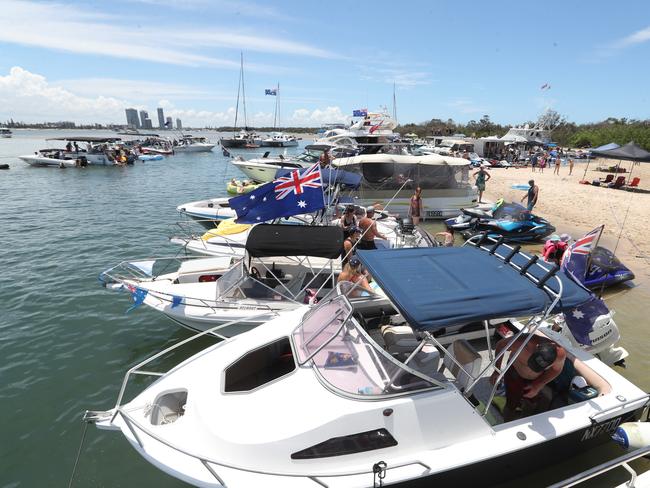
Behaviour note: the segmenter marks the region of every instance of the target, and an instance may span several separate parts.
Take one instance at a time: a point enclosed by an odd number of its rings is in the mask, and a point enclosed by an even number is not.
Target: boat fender
[[[626,449],[636,449],[648,446],[650,445],[650,423],[646,422],[627,422],[620,425],[612,436],[613,440]]]

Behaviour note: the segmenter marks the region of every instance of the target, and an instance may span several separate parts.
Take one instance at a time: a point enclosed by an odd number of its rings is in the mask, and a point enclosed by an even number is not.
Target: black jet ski
[[[514,203],[503,203],[492,211],[492,215],[479,216],[476,210],[463,210],[463,214],[456,218],[445,220],[448,229],[458,232],[466,239],[478,234],[486,232],[488,236],[493,237],[503,236],[506,242],[528,242],[540,240],[555,232],[555,228],[546,220],[533,214],[521,205]]]

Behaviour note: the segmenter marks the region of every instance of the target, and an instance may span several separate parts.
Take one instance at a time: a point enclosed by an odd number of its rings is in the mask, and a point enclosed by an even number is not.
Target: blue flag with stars
[[[296,170],[285,176],[278,178],[272,182],[265,184],[246,194],[229,199],[230,207],[238,213],[236,222],[250,224],[265,222],[278,218],[313,212],[322,209],[325,205],[321,175],[320,165],[316,164],[306,170]]]
[[[592,345],[592,339],[590,334],[593,330],[594,321],[600,316],[609,314],[609,310],[605,303],[599,298],[592,294],[591,299],[572,310],[564,312],[565,321],[575,338],[579,343],[587,346]]]

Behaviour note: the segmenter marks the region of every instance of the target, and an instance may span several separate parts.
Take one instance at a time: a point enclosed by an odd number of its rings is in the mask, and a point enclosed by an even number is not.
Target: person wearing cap
[[[345,207],[345,211],[343,215],[340,219],[340,225],[343,230],[344,235],[344,239],[348,238],[351,234],[352,227],[357,227],[358,222],[354,212],[355,209],[354,205],[349,205]]]
[[[531,338],[528,334],[523,334],[508,347],[511,354],[517,351],[529,336],[530,339],[503,377],[506,391],[506,403],[503,413],[503,417],[506,422],[539,412],[542,408],[542,399],[540,393],[544,386],[556,378],[562,371],[566,357],[565,349],[553,341],[542,335],[533,334]],[[506,348],[511,338],[504,338],[495,345],[495,352],[497,356]],[[493,384],[496,380],[499,372],[495,371],[491,378]],[[497,362],[496,367],[500,368],[503,361],[503,355]]]
[[[356,226],[352,226],[349,230],[349,236],[344,240],[343,245],[343,253],[342,264],[345,265],[354,254],[356,250],[355,244],[357,243],[361,235],[361,229]]]
[[[373,295],[374,291],[370,286],[367,278],[362,269],[361,262],[357,256],[352,256],[346,264],[337,279],[337,283],[344,282],[349,282],[356,285],[353,291],[349,295],[350,298],[362,296],[364,291]]]
[[[366,216],[359,221],[359,227],[361,228],[362,234],[357,247],[358,249],[371,250],[377,249],[374,240],[375,238],[388,239],[384,235],[377,230],[376,223],[374,219],[375,207],[369,206],[366,210]]]

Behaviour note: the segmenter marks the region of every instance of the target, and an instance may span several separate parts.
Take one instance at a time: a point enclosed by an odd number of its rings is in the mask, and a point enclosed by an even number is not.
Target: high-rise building
[[[176,127],[178,130],[182,130],[182,125],[181,120],[182,119],[178,118],[176,120]]]
[[[140,113],[140,122],[142,127],[146,129],[146,125],[145,121],[148,120],[149,116],[148,117],[148,112],[144,110],[141,110]]]
[[[132,108],[125,109],[127,124],[128,127],[134,129],[139,129],[141,126],[140,122],[138,118],[138,113],[136,109]]]
[[[165,119],[163,110],[164,109],[159,107],[158,109],[157,107],[157,114],[159,126],[160,129],[164,129],[165,127]]]
[[[166,116],[165,125],[164,123],[165,128],[170,129],[170,130],[174,128],[173,123],[172,117],[168,116],[167,118]]]
[[[153,129],[152,119],[146,118],[144,122],[145,122],[144,127],[146,129]]]

